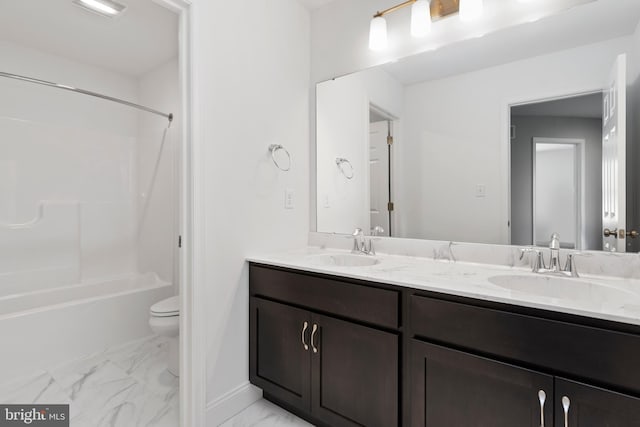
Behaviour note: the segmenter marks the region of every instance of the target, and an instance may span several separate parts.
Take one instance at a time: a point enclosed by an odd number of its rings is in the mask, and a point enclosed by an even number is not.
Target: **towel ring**
[[[349,180],[353,178],[354,176],[354,169],[351,163],[348,159],[340,157],[336,158],[336,164],[341,173]],[[345,172],[345,170],[342,165],[347,164],[348,165],[350,169],[350,173]]]
[[[286,172],[290,170],[291,166],[291,157],[289,153],[282,145],[278,144],[271,144],[268,148],[271,153],[271,157],[273,162],[276,166],[279,169]],[[284,152],[287,156],[288,160],[288,164],[286,168],[282,167],[278,162],[275,157],[275,153],[279,150],[283,150]]]

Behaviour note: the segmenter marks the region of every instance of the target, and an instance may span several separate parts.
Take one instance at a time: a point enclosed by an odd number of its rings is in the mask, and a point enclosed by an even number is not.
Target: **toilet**
[[[154,333],[158,335],[168,337],[169,341],[168,368],[169,372],[175,376],[179,376],[179,302],[179,296],[175,296],[158,302],[151,306],[149,324]]]

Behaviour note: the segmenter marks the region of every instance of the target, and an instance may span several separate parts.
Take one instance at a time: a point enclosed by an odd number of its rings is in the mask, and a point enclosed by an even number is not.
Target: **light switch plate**
[[[326,208],[330,208],[330,199],[328,194],[325,194],[323,197],[323,207]]]
[[[286,189],[285,192],[285,209],[294,209],[294,190],[290,189]]]

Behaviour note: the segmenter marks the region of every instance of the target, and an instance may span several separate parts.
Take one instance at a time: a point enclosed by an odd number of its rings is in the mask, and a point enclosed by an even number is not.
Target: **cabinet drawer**
[[[345,282],[329,278],[312,276],[304,274],[274,269],[257,265],[250,264],[250,295],[265,297],[352,319],[396,329],[400,326],[400,292],[396,291]]]
[[[411,334],[417,337],[451,345],[484,354],[493,355],[551,371],[562,373],[635,392],[640,392],[640,367],[637,362],[637,356],[640,352],[640,336],[581,325],[459,303],[413,295],[410,302]]]

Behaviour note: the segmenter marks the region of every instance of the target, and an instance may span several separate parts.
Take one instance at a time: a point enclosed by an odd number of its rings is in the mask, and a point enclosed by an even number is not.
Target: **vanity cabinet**
[[[312,320],[309,312],[285,304],[281,304],[258,298],[253,298],[250,302],[251,309],[250,318],[252,327],[251,340],[252,347],[250,355],[252,382],[262,388],[269,391],[274,397],[290,405],[306,410],[310,410],[311,382],[310,356],[308,344],[301,345],[301,341],[309,342],[309,330]]]
[[[392,427],[399,425],[399,384],[401,335],[398,330],[400,291],[322,279],[312,276],[252,265],[250,271],[250,378],[252,383],[263,389],[265,397],[274,401],[319,425],[353,427],[357,426]],[[323,297],[317,297],[318,286],[326,288]],[[363,301],[372,302],[369,308]]]
[[[411,426],[458,427],[479,426],[494,427],[531,427],[550,426],[553,419],[553,405],[552,396],[554,388],[553,377],[548,375],[440,346],[427,343],[412,339],[411,346]],[[542,395],[543,403],[539,403]]]
[[[640,328],[636,326],[555,312],[326,275],[291,270],[252,263],[250,267],[250,380],[264,390],[265,397],[319,426],[334,427],[546,427],[640,427]]]
[[[410,381],[411,385],[410,426],[415,427],[491,426],[620,427],[640,426],[640,399],[633,396],[640,394],[640,367],[637,363],[637,353],[640,349],[640,335],[582,323],[591,323],[589,319],[551,314],[540,310],[533,313],[527,309],[482,302],[457,301],[412,294],[410,307],[411,351]],[[564,379],[568,375],[573,375],[582,381]],[[629,394],[617,392],[612,389],[628,390]],[[590,386],[589,381],[606,387]]]
[[[555,420],[555,427],[625,427],[640,426],[640,399],[600,388],[556,377],[555,384],[555,405],[556,409]],[[568,404],[566,417],[563,402],[564,397],[568,397]]]

